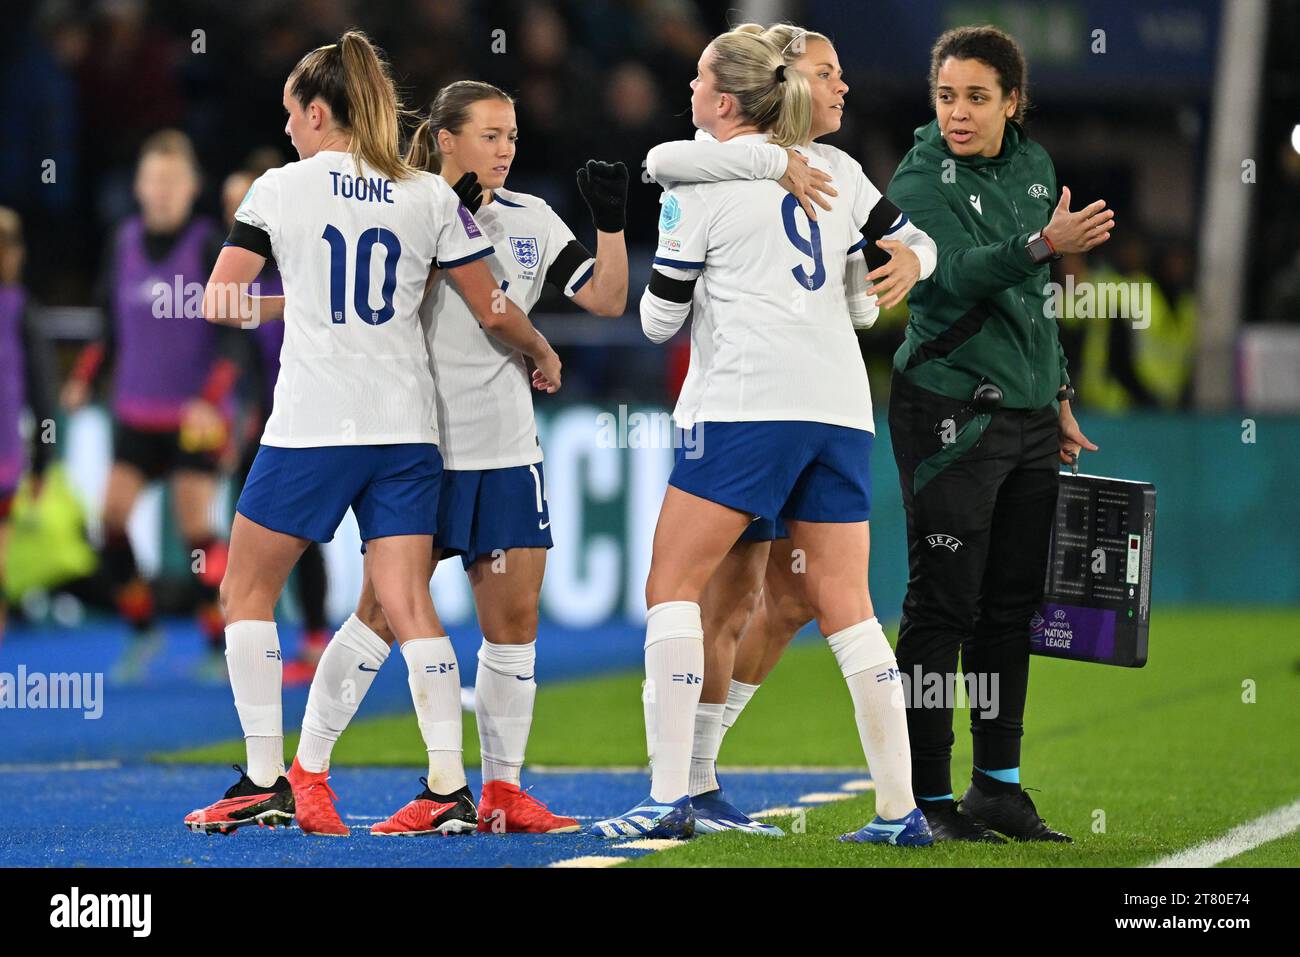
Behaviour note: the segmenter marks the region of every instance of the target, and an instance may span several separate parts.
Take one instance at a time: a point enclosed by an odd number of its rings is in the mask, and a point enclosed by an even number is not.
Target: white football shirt
[[[543,460],[534,417],[531,383],[524,356],[485,332],[451,279],[440,275],[419,310],[434,371],[441,453],[448,470],[481,470],[529,465]],[[548,279],[570,297],[591,278],[595,261],[584,251],[561,255],[574,240],[574,234],[541,198],[500,188],[493,191],[493,201],[481,206],[474,216],[497,253],[487,260],[500,289],[527,315],[536,304]]]
[[[310,158],[268,171],[255,181],[235,218],[268,234],[284,288],[286,326],[273,408],[261,441],[266,445],[292,448],[438,441],[433,382],[418,313],[432,262],[457,263],[492,254],[492,245],[443,179],[422,171],[402,180],[390,180],[363,166],[360,174],[350,153],[323,150]]]
[[[695,409],[679,407],[679,425],[699,421],[813,421],[875,431],[866,372],[844,299],[844,268],[849,251],[861,242],[860,227],[869,214],[869,196],[857,189],[851,203],[836,203],[812,224],[795,199],[773,180],[678,184],[664,192],[655,267],[677,278],[701,275],[707,287],[710,359],[699,367],[693,392],[686,395]],[[831,171],[830,163],[814,149],[807,153],[813,166]],[[728,142],[765,143],[767,134],[750,134]],[[697,344],[693,318],[693,352]]]

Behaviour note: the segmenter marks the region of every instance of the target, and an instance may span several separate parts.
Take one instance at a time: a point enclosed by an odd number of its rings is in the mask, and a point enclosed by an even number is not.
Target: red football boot
[[[472,794],[466,786],[450,795],[437,795],[429,790],[426,778],[419,778],[425,786],[421,795],[407,804],[386,820],[371,826],[371,834],[382,836],[412,836],[434,834],[450,835],[472,833],[478,824]]]
[[[490,781],[485,783],[478,809],[478,830],[482,832],[550,834],[572,833],[579,830],[579,824],[574,818],[555,815],[539,800],[516,785],[503,781]]]
[[[240,774],[240,780],[226,792],[224,798],[207,807],[190,812],[184,819],[185,826],[194,832],[230,834],[239,827],[249,824],[274,827],[289,824],[293,819],[295,807],[292,787],[287,779],[281,775],[271,787],[260,787],[247,777],[241,766],[233,765]]]
[[[334,804],[338,797],[328,785],[328,772],[313,773],[305,770],[295,757],[287,776],[293,791],[296,817],[302,831],[307,834],[346,837],[350,834],[349,828],[341,821]]]

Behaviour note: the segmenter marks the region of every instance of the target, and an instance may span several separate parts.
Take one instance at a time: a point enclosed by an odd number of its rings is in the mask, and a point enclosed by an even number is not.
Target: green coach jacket
[[[981,381],[989,381],[1002,389],[1005,409],[1039,409],[1054,401],[1060,388],[1069,382],[1054,313],[1046,306],[1050,276],[1047,264],[1034,265],[1025,248],[1031,234],[1047,225],[1058,199],[1055,169],[1045,149],[1028,139],[1018,124],[1007,122],[1001,153],[995,157],[959,157],[951,154],[934,121],[915,131],[915,143],[898,168],[886,192],[889,199],[936,242],[939,257],[933,275],[911,289],[905,341],[894,357],[894,369],[920,388],[955,398],[970,398]]]

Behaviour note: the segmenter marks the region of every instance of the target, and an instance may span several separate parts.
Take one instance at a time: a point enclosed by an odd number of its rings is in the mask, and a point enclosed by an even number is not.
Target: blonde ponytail
[[[790,147],[807,142],[811,132],[812,110],[811,90],[807,78],[796,69],[788,68],[779,48],[763,35],[753,32],[746,23],[745,28],[724,33],[712,41],[712,59],[710,66],[715,76],[718,91],[732,95],[736,99],[743,117],[762,129],[770,132],[770,142],[783,147]]]
[[[362,162],[389,179],[403,179],[412,174],[411,168],[402,160],[399,149],[399,118],[403,111],[386,63],[364,33],[353,30],[343,34],[337,43],[317,48],[303,57],[290,74],[290,91],[304,108],[317,96],[328,105],[336,124],[351,135],[351,152],[359,167]]]
[[[399,151],[398,113],[401,108],[391,76],[366,35],[358,31],[348,31],[339,40],[352,128],[352,154],[359,161],[363,160],[372,168],[391,179],[401,179],[409,174],[409,168],[403,163]]]

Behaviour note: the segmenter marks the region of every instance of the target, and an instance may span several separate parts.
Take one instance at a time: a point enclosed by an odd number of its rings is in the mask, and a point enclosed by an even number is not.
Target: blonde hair
[[[290,91],[304,108],[318,97],[329,106],[336,124],[351,134],[351,152],[359,167],[362,162],[390,179],[404,179],[413,172],[402,159],[399,149],[399,118],[403,112],[388,66],[364,32],[350,29],[335,43],[320,47],[306,54],[294,68],[289,77]]]
[[[196,153],[191,140],[184,132],[174,129],[164,129],[150,135],[142,144],[139,155],[139,163],[151,155],[159,155],[177,157],[187,162],[196,176],[200,176],[200,169]]]
[[[454,135],[459,134],[468,120],[471,106],[480,101],[494,99],[514,104],[514,99],[498,87],[482,81],[460,79],[439,89],[430,107],[429,114],[415,129],[406,154],[406,163],[413,167],[435,173],[441,173],[442,160],[437,141],[437,133],[444,128]]]
[[[822,41],[834,47],[828,36],[787,23],[776,23],[762,31],[762,35],[776,46],[781,52],[786,65],[791,65],[805,53],[807,45],[810,41]],[[753,24],[745,24],[746,27],[757,26]]]
[[[806,142],[810,136],[812,113],[811,91],[807,78],[797,70],[789,70],[780,49],[764,36],[745,26],[716,37],[711,44],[713,52],[710,67],[716,76],[716,89],[735,98],[744,117],[771,134],[769,141],[783,147],[790,147]]]

